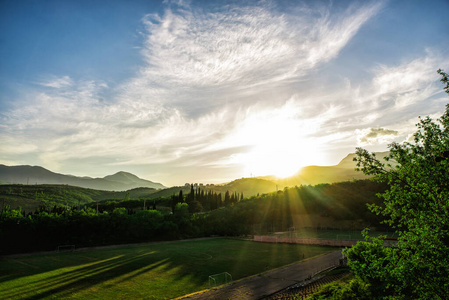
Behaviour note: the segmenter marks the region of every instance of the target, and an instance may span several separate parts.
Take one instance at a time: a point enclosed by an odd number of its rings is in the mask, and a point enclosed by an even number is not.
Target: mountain
[[[121,172],[101,178],[79,177],[71,175],[65,175],[52,172],[44,168],[37,166],[10,166],[0,165],[0,181],[12,184],[64,184],[99,190],[116,191],[124,191],[140,187],[144,187],[158,189],[166,188],[162,184],[142,179],[130,173],[125,172]]]
[[[324,183],[330,183],[370,178],[361,172],[355,171],[356,163],[352,160],[356,157],[356,153],[350,153],[335,166],[308,166],[304,167],[296,174],[290,177],[281,179],[271,176],[259,177],[273,182],[277,184],[279,188],[290,186],[303,185],[314,185]],[[390,152],[377,152],[376,155],[382,162],[386,162],[382,159]]]
[[[224,192],[227,190],[231,192],[243,193],[245,197],[250,197],[259,194],[267,193],[282,189],[286,187],[291,187],[303,185],[315,185],[325,183],[332,183],[370,178],[361,172],[355,171],[356,163],[352,159],[356,157],[356,153],[350,153],[335,166],[307,166],[303,168],[296,174],[290,177],[284,178],[279,178],[275,176],[266,176],[250,178],[244,178],[235,180],[229,183],[214,186],[213,189],[217,192]],[[389,154],[387,152],[376,153],[378,158],[382,158]]]
[[[245,197],[249,197],[254,195],[267,193],[275,191],[278,188],[276,183],[270,180],[263,179],[259,178],[241,178],[225,184],[219,185],[215,185],[213,189],[218,192],[224,193],[227,191],[232,192],[236,192],[239,194],[243,193]]]
[[[100,190],[115,191],[124,191],[140,187],[159,189],[159,191],[148,191],[148,197],[166,197],[174,194],[178,194],[181,189],[188,194],[190,187],[174,187],[166,189],[162,184],[153,182],[139,178],[133,174],[125,172],[121,172],[101,178],[79,177],[68,175],[64,175],[52,172],[41,167],[23,166],[17,166],[9,167],[4,165],[0,165],[0,183],[29,184],[64,184]],[[314,185],[322,183],[330,183],[369,178],[361,172],[355,171],[356,163],[352,160],[357,155],[354,153],[350,153],[335,166],[308,166],[303,168],[296,174],[290,177],[281,179],[274,176],[269,176],[237,179],[231,182],[208,187],[205,189],[223,193],[227,191],[232,192],[243,193],[246,198],[257,194],[267,193],[288,187],[304,185]],[[377,157],[381,159],[386,156],[389,152],[377,152]]]
[[[357,155],[355,153],[351,153],[341,160],[337,166],[340,168],[354,169],[356,166],[356,162],[354,161],[354,157],[355,159]],[[381,162],[385,163],[387,162],[383,159],[389,154],[389,151],[385,151],[387,152],[375,152],[376,156]]]

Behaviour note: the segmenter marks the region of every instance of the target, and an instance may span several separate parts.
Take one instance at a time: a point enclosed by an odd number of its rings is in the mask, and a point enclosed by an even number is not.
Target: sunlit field
[[[43,299],[63,298],[82,299],[110,299],[116,297],[123,299],[139,298],[152,299],[169,299],[208,288],[208,276],[228,271],[235,280],[295,262],[301,259],[303,254],[308,258],[335,250],[334,248],[283,244],[268,244],[242,240],[217,238],[202,240],[165,243],[108,249],[60,253],[24,257],[0,259],[0,299],[38,298]]]
[[[302,230],[284,232],[274,233],[271,235],[278,236],[285,236],[299,238],[315,238],[319,239],[342,240],[364,240],[361,230],[338,230],[316,229],[300,229]],[[377,236],[398,237],[394,232],[378,231],[370,231],[368,235],[377,237]]]

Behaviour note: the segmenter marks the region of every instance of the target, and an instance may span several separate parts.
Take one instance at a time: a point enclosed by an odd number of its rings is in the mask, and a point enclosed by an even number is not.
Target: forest
[[[290,227],[324,227],[338,229],[347,226],[361,230],[366,226],[379,227],[381,218],[369,212],[367,204],[381,204],[376,194],[385,191],[387,185],[367,180],[285,188],[284,190],[243,199],[243,195],[227,192],[223,194],[204,189],[194,189],[193,184],[189,193],[183,193],[181,189],[178,194],[158,199],[132,198],[128,192],[123,199],[88,202],[81,194],[72,202],[72,206],[41,207],[33,211],[26,211],[4,207],[0,216],[0,238],[3,242],[0,250],[0,254],[47,250],[53,250],[60,245],[75,245],[81,247],[127,243],[144,242],[217,235],[224,236],[236,236],[287,230]],[[53,200],[60,192],[58,187],[38,186],[34,189],[40,189],[39,198],[48,194]],[[23,186],[15,186],[15,190],[25,190]]]

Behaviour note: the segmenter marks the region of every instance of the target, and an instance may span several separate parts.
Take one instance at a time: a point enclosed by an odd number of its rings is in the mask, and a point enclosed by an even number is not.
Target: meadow
[[[315,238],[319,239],[340,240],[365,240],[364,236],[360,230],[338,230],[326,229],[306,228],[302,228],[302,229],[294,231],[281,232],[277,233],[269,234],[275,236],[282,236],[300,238]],[[369,231],[369,235],[375,237],[382,236],[393,237],[397,237],[397,234],[392,231]]]
[[[209,288],[208,279],[209,275],[225,272],[229,272],[235,280],[257,274],[301,260],[303,255],[307,258],[332,251],[335,248],[284,244],[268,244],[236,239],[215,238],[207,239],[150,244],[109,249],[101,249],[18,257],[0,257],[0,299],[59,299],[63,298],[76,299],[108,299],[112,298],[129,299],[141,298],[150,299],[170,299]]]

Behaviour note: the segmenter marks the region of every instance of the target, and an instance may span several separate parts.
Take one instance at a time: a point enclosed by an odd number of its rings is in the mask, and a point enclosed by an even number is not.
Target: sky
[[[271,175],[288,176],[308,165],[335,165],[358,146],[373,151],[387,151],[389,143],[409,141],[421,116],[440,117],[449,99],[436,71],[440,68],[449,72],[449,1],[418,1],[408,0],[386,1],[186,1],[106,1],[64,0],[24,1],[1,0],[0,8],[0,165],[38,165],[55,172],[80,176],[101,177],[123,171],[170,186],[192,183],[222,183],[244,177]]]

